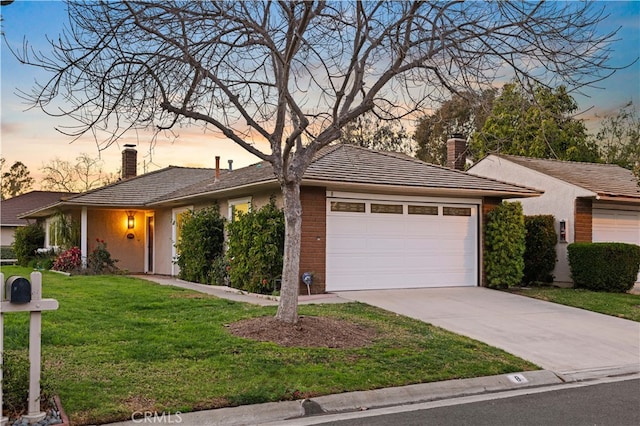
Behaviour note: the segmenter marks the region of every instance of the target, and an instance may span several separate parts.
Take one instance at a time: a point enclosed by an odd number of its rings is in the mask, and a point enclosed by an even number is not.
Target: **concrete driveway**
[[[633,373],[640,372],[640,323],[595,313],[584,310],[479,287],[444,288],[338,292],[339,297],[365,303],[420,320],[492,345],[536,364],[542,368],[574,380],[605,375]]]

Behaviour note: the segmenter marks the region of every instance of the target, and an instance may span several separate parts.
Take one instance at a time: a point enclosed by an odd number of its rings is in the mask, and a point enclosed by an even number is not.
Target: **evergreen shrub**
[[[273,197],[269,203],[260,209],[246,213],[238,212],[238,219],[228,225],[228,243],[227,258],[229,265],[230,286],[250,292],[268,294],[276,290],[275,283],[282,275],[285,232],[285,222],[283,210],[277,208]]]
[[[45,236],[45,232],[41,225],[37,223],[33,223],[23,227],[18,227],[15,232],[15,238],[12,246],[19,264],[21,266],[29,266],[30,262],[35,259],[37,255],[36,250],[44,246]]]
[[[225,219],[220,215],[218,205],[206,208],[187,212],[183,219],[180,240],[176,246],[179,254],[177,262],[180,268],[179,277],[184,280],[206,284],[213,283],[212,272],[215,259],[223,255],[224,245],[224,233]]]
[[[522,206],[519,202],[504,202],[488,213],[485,231],[485,246],[484,261],[487,286],[494,288],[504,288],[519,285],[522,281],[524,270],[525,234],[526,234]]]
[[[596,291],[615,292],[626,292],[633,287],[638,275],[640,267],[640,246],[623,243],[606,242],[601,243],[573,243],[568,246],[568,255],[570,268],[575,287]]]
[[[555,267],[557,256],[556,250],[557,236],[555,229],[555,219],[553,215],[524,216],[526,233],[524,260],[524,274],[523,281],[525,284],[540,283],[549,283],[553,282],[553,277],[552,273]]]

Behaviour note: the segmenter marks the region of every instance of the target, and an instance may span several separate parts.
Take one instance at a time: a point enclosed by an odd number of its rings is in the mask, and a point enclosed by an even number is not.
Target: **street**
[[[387,409],[372,410],[333,416],[341,420],[322,422],[322,417],[304,419],[300,422],[294,421],[285,424],[316,424],[336,426],[385,426],[389,425],[420,426],[427,425],[450,426],[468,425],[479,426],[520,425],[524,426],[545,425],[579,426],[588,425],[634,426],[640,424],[640,379],[636,378],[632,380],[622,380],[590,385],[584,384],[570,384],[555,386],[551,390],[539,389],[529,389],[516,396],[508,396],[515,392],[488,394],[477,397],[466,397],[443,401],[436,401],[413,406],[393,407],[389,411],[398,411],[386,415]],[[464,403],[472,400],[476,402]]]

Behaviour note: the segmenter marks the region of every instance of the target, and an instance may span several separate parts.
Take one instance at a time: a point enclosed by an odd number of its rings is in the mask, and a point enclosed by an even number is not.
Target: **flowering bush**
[[[82,264],[81,252],[79,247],[75,246],[61,253],[56,259],[52,268],[54,270],[65,272],[70,272],[74,271],[79,270]]]
[[[95,274],[112,273],[117,271],[118,269],[114,264],[119,261],[111,258],[111,254],[107,249],[107,244],[103,239],[96,238],[97,245],[89,254],[87,258],[87,267],[89,272]]]

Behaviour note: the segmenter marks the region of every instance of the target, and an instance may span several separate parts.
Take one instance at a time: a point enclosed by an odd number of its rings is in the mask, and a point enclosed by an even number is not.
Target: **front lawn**
[[[618,293],[596,292],[583,289],[542,287],[543,288],[516,289],[512,289],[511,292],[530,297],[605,314],[640,322],[640,295],[624,293]]]
[[[536,369],[534,365],[492,347],[417,321],[358,303],[300,306],[300,315],[325,316],[343,319],[377,329],[381,333],[371,346],[352,349],[286,347],[237,337],[230,333],[228,325],[242,319],[274,315],[276,309],[234,302],[174,287],[161,286],[142,280],[119,276],[67,276],[46,272],[43,276],[43,297],[58,299],[60,310],[43,312],[43,373],[61,399],[72,424],[95,424],[129,419],[134,411],[182,412],[227,406],[296,399],[326,394],[444,380],[492,375]],[[26,351],[28,338],[28,313],[5,314],[5,348],[7,352]],[[15,267],[2,267],[3,274],[28,276],[31,270]]]

